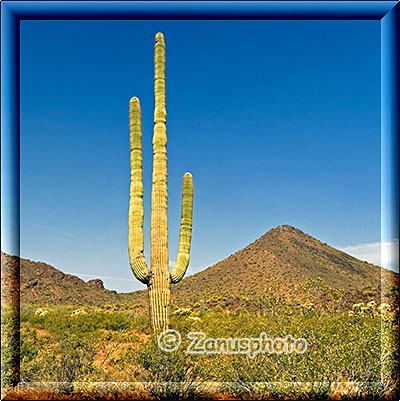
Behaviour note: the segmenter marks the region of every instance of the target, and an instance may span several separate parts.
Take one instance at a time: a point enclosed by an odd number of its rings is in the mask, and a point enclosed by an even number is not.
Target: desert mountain
[[[66,274],[59,270],[45,263],[39,262],[35,262],[21,258],[20,261],[20,291],[22,303],[46,305],[49,304],[69,304],[74,305],[95,303],[98,302],[112,302],[117,300],[118,296],[115,291],[110,291],[104,288],[103,283],[100,279],[90,280],[86,282],[75,276],[70,274]],[[2,289],[9,288],[15,286],[16,280],[14,280],[14,285],[11,279],[18,266],[18,257],[8,255],[2,252],[1,254],[2,278]]]
[[[334,304],[338,307],[348,307],[355,302],[375,299],[378,303],[395,295],[395,283],[398,278],[397,274],[366,262],[361,261],[318,240],[291,226],[283,225],[272,229],[251,244],[220,262],[198,273],[188,277],[172,287],[172,302],[179,306],[192,305],[203,301],[210,307],[219,305],[224,308],[233,309],[240,307],[257,307],[266,303],[280,305],[310,302],[320,309],[330,308]],[[20,259],[20,277],[21,299],[22,303],[51,304],[76,304],[124,301],[142,304],[146,307],[147,298],[145,290],[126,294],[117,294],[104,288],[100,279],[86,282],[72,275],[64,273],[47,264]],[[5,272],[16,262],[16,258],[2,253],[2,285],[7,285]]]
[[[283,225],[272,229],[251,244],[220,262],[201,272],[188,277],[173,287],[173,297],[177,304],[185,304],[202,299],[206,300],[213,296],[225,299],[226,304],[237,304],[238,298],[247,302],[240,302],[246,304],[254,300],[262,301],[273,296],[281,303],[289,300],[302,302],[306,299],[320,306],[327,306],[340,298],[344,307],[356,301],[375,299],[379,304],[381,295],[389,295],[391,286],[396,279],[397,274],[374,265],[357,259],[322,242],[289,225]],[[383,285],[381,289],[381,275]]]

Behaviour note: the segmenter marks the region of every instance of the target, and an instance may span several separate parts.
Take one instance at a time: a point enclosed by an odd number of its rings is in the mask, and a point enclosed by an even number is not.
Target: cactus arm
[[[141,120],[141,112],[139,98],[133,97],[130,101],[130,136],[131,158],[131,177],[130,192],[129,215],[129,226],[128,243],[130,263],[131,268],[136,278],[143,283],[147,285],[149,278],[149,270],[143,253],[144,249],[143,228],[143,218],[144,214],[143,207],[143,192],[142,169],[142,143]]]
[[[151,270],[166,266],[168,266],[168,232],[167,209],[167,165],[166,146],[167,142],[166,131],[165,83],[165,45],[162,33],[157,33],[156,36],[154,63],[155,61],[155,79],[154,83],[155,99],[154,122],[153,147],[153,165],[152,188],[151,232]]]
[[[183,277],[189,264],[192,227],[193,192],[193,184],[192,175],[186,172],[183,178],[182,199],[181,220],[179,250],[176,264],[170,274],[172,284],[180,281]]]

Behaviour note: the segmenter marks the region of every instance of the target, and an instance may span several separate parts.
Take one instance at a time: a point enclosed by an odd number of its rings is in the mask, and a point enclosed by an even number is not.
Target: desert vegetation
[[[271,313],[266,305],[265,314],[241,307],[234,313],[223,307],[223,302],[218,303],[219,308],[207,308],[210,302],[198,303],[175,309],[171,314],[170,326],[181,334],[182,343],[175,352],[165,352],[159,348],[149,324],[149,318],[137,305],[123,304],[114,305],[58,306],[39,307],[32,305],[22,305],[20,317],[20,380],[25,383],[63,383],[64,398],[70,393],[78,397],[76,383],[86,384],[103,382],[122,383],[107,395],[111,400],[124,392],[124,383],[142,383],[140,389],[135,387],[136,397],[158,399],[167,397],[194,398],[211,391],[213,398],[227,397],[234,398],[273,398],[286,397],[290,391],[298,398],[328,398],[366,397],[387,398],[392,396],[398,384],[398,318],[396,309],[387,304],[378,305],[373,301],[356,305],[347,311],[321,313],[309,306],[296,309],[289,319],[286,313]],[[253,357],[242,354],[205,354],[193,355],[187,352],[190,340],[186,337],[188,332],[203,332],[213,338],[256,338],[264,331],[271,338],[283,337],[289,334],[296,338],[305,338],[309,346],[304,354],[275,354],[261,353]],[[3,310],[5,330],[8,312]],[[7,344],[2,344],[2,352],[7,353]]]

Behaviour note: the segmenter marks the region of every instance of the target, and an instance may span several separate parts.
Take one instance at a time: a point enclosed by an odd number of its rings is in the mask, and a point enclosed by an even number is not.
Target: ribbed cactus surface
[[[163,34],[158,32],[155,37],[154,76],[155,107],[154,114],[152,189],[151,202],[151,266],[149,271],[144,255],[143,220],[144,215],[143,206],[142,149],[141,114],[139,99],[134,96],[130,102],[130,133],[131,155],[131,176],[129,218],[129,235],[128,242],[130,262],[133,273],[137,279],[148,286],[150,317],[153,330],[157,332],[168,328],[168,321],[171,283],[177,283],[182,279],[186,271],[189,261],[192,225],[193,183],[191,173],[185,173],[183,178],[181,222],[179,249],[176,265],[170,273],[169,268],[168,245],[167,194],[166,117],[165,94],[165,44]]]

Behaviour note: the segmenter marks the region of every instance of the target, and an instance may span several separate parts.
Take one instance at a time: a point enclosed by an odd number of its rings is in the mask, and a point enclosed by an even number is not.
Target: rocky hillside
[[[291,226],[283,225],[270,230],[264,235],[243,249],[203,271],[187,278],[173,287],[173,297],[177,304],[185,304],[217,297],[224,299],[226,304],[237,304],[239,299],[246,302],[239,302],[245,304],[255,300],[263,302],[266,298],[276,297],[279,302],[310,300],[319,307],[328,307],[340,298],[344,307],[356,301],[374,299],[380,303],[380,297],[391,294],[392,285],[399,275],[366,262],[361,261],[318,240]],[[381,274],[383,285],[381,289]]]
[[[47,304],[67,304],[75,305],[102,302],[112,302],[117,300],[119,295],[114,291],[110,291],[104,288],[103,283],[100,279],[96,279],[86,282],[75,276],[70,274],[66,274],[55,268],[45,263],[39,262],[35,262],[20,258],[20,286],[21,302],[25,303],[46,305]],[[18,258],[6,254],[2,252],[1,255],[2,277],[2,289],[15,287],[17,280],[11,281],[15,276],[15,272],[18,267]]]

